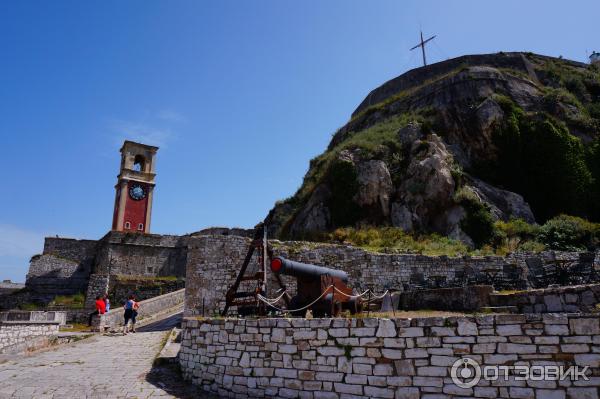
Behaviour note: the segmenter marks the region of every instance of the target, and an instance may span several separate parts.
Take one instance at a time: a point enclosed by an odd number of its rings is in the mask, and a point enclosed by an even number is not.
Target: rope
[[[307,309],[313,305],[317,302],[326,294],[327,294],[331,287],[336,288],[332,285],[328,287],[327,288],[319,297],[309,304],[303,307],[298,309],[294,309],[290,310],[290,309],[285,310],[274,306],[271,304],[265,301],[266,298],[262,297],[263,296],[259,294],[257,295],[258,299],[266,303],[276,310],[283,312],[295,312]]]
[[[374,294],[370,289],[368,289],[362,293],[358,295],[349,295],[343,292],[336,287],[334,285],[334,289],[340,294],[350,298],[353,297],[362,297],[369,293],[370,292]],[[383,294],[379,296],[375,296],[366,301],[367,303],[384,298],[385,296],[389,294],[389,290],[386,290]]]
[[[366,301],[368,303],[377,300],[382,299],[387,295],[389,294],[389,290],[387,290],[380,296],[375,296]]]
[[[340,294],[349,298],[354,297],[361,297],[367,294],[370,290],[368,289],[362,293],[357,295],[349,295],[343,292],[336,287],[334,285],[334,290],[338,292]]]
[[[286,293],[286,291],[284,290],[281,295],[277,297],[272,299],[268,298],[265,297],[261,295],[261,296],[264,300],[265,301],[269,303],[275,303],[282,299],[283,297]],[[260,295],[259,293],[258,295]]]
[[[321,295],[309,304],[303,307],[296,309],[284,309],[274,306],[274,304],[281,300],[286,293],[285,290],[279,297],[271,299],[265,297],[260,294],[257,294],[257,298],[261,301],[278,311],[285,313],[286,312],[295,312],[307,309],[313,305],[321,299],[332,288],[340,294],[350,298],[351,297],[362,297],[366,295],[370,292],[373,292],[369,289],[365,290],[364,292],[358,295],[349,295],[343,292],[333,285],[329,285],[321,294]],[[389,294],[389,290],[386,290],[382,295],[373,297],[365,301],[365,303],[370,303],[382,299]]]

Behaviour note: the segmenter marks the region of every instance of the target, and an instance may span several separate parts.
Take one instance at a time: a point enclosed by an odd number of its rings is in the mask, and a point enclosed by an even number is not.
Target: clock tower
[[[153,191],[155,184],[155,158],[158,147],[151,146],[126,140],[120,150],[121,156],[120,172],[118,176],[118,181],[115,187],[116,191],[112,230],[129,232],[150,233],[150,228]]]

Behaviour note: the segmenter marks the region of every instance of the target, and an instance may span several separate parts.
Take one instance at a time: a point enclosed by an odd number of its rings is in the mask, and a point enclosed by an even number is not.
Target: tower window
[[[125,222],[124,227],[124,228],[128,230],[132,227],[131,226],[130,222]]]
[[[134,159],[133,171],[140,172],[144,171],[145,167],[145,158],[141,155],[136,155]]]
[[[141,223],[138,224],[138,229],[139,231],[143,231],[144,227],[145,226]]]

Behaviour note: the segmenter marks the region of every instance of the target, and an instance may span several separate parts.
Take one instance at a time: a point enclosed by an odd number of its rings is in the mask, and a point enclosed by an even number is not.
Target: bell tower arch
[[[121,154],[120,170],[117,183],[115,187],[116,193],[112,229],[116,231],[150,233],[152,201],[155,184],[155,159],[158,147],[151,146],[126,140],[120,150]]]

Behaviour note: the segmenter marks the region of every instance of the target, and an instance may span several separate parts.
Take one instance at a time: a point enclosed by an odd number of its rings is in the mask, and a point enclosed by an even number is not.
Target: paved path
[[[156,322],[135,334],[109,336],[99,335],[52,350],[18,358],[0,364],[0,398],[71,399],[90,398],[200,398],[204,397],[192,387],[182,381],[174,368],[169,366],[153,367],[153,362],[161,347],[165,338],[177,317],[172,317]]]

